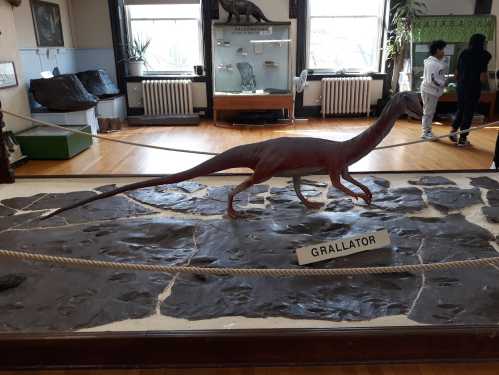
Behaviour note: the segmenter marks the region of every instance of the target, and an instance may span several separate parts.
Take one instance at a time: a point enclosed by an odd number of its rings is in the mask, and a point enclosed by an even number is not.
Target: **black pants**
[[[458,88],[457,92],[458,96],[458,107],[455,120],[453,124],[453,128],[455,131],[459,130],[464,131],[468,130],[471,126],[473,118],[475,112],[478,108],[481,94],[480,90],[465,88],[467,87]],[[468,133],[462,135],[465,139],[468,135]]]

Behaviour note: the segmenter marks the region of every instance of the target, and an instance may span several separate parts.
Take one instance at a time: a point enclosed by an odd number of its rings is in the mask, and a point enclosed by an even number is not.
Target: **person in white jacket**
[[[446,42],[441,40],[431,42],[430,49],[431,56],[424,61],[424,75],[421,87],[421,91],[423,102],[424,112],[422,120],[422,126],[423,130],[422,139],[433,139],[432,126],[433,119],[436,112],[438,102],[444,91],[446,80],[445,76],[448,72],[448,66],[444,60],[445,56],[445,52]]]

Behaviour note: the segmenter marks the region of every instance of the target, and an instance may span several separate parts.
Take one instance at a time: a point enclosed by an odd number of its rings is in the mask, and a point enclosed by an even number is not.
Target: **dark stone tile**
[[[491,190],[494,189],[499,189],[499,182],[489,177],[479,177],[477,178],[470,178],[472,187],[473,186]]]
[[[308,179],[304,179],[302,178],[301,180],[302,186],[311,186],[315,187],[324,188],[328,187],[328,183],[312,180]],[[293,186],[293,181],[288,181],[289,186]]]
[[[225,277],[221,278],[209,277],[202,278],[182,277],[175,283],[171,296],[162,304],[161,311],[165,315],[190,319],[206,319],[225,316],[266,317],[286,317],[296,319],[312,319],[342,321],[359,321],[382,316],[403,314],[409,310],[421,283],[421,278],[416,275],[404,274],[385,276],[371,276],[359,278],[283,278],[277,279],[267,278]],[[273,218],[247,222],[229,222],[223,225],[223,234],[216,228],[210,228],[198,236],[199,253],[192,259],[193,264],[205,264],[211,267],[297,268],[295,248],[378,229],[384,226],[380,220],[362,218],[358,214],[322,213],[298,217],[278,215]],[[394,249],[383,249],[319,264],[315,267],[327,267],[378,266],[396,264],[413,264],[418,262],[416,255],[420,241],[402,238],[393,234]]]
[[[291,208],[304,207],[303,205],[297,196],[295,191],[292,186],[288,186],[283,188],[271,188],[270,195],[266,198],[271,204],[273,206],[278,206],[282,208]],[[315,188],[311,186],[303,186],[301,190],[302,194],[307,198],[312,198],[321,196],[321,192]]]
[[[391,189],[387,192],[378,192],[373,197],[373,208],[381,209],[390,212],[396,212],[407,213],[420,211],[427,207],[423,199],[421,190],[414,187],[404,187],[406,188]]]
[[[346,199],[332,201],[327,205],[325,209],[326,211],[345,212],[352,210],[355,206],[352,200],[348,199],[344,198]]]
[[[151,187],[128,192],[126,194],[127,196],[144,204],[152,206],[163,209],[170,209],[176,204],[183,201],[188,199],[187,194],[179,193],[165,192],[161,191],[156,187]]]
[[[14,288],[0,292],[0,331],[8,332],[19,331],[28,332],[73,330],[92,327],[126,319],[144,318],[155,313],[157,297],[165,288],[171,279],[170,275],[122,271],[67,268],[26,262],[9,262],[9,274],[21,275],[25,280]],[[194,234],[196,222],[170,220],[162,218],[130,220],[126,222],[114,222],[38,230],[14,231],[0,234],[0,242],[7,248],[14,250],[109,261],[171,265],[184,263],[195,251]]]
[[[449,325],[465,324],[474,325],[496,325],[499,320],[499,286],[498,282],[499,272],[491,267],[478,270],[462,270],[439,272],[428,274],[423,291],[412,314],[408,317],[424,324]]]
[[[358,180],[359,182],[368,187],[373,194],[382,192],[386,192],[390,186],[390,182],[388,180],[377,177],[371,176],[359,179]],[[335,199],[344,197],[347,195],[333,187],[331,187],[328,192],[328,199]],[[355,192],[361,192],[361,190],[356,186],[348,182],[343,181],[343,183],[346,187]]]
[[[27,197],[19,197],[8,199],[7,199],[0,201],[0,203],[7,207],[17,210],[21,210],[31,205],[35,202],[40,199],[45,195],[43,194],[38,194],[33,196]]]
[[[0,231],[4,230],[9,229],[23,225],[32,221],[37,221],[36,219],[40,217],[40,213],[33,212],[33,213],[20,214],[11,216],[4,217],[0,217]]]
[[[26,277],[22,275],[14,274],[8,274],[4,276],[0,276],[0,293],[5,291],[8,290],[16,288],[20,285],[25,281],[26,281]]]
[[[60,193],[46,194],[40,199],[24,209],[29,210],[34,210],[32,211],[41,210],[54,209],[63,207],[74,204],[86,199],[93,197],[97,195],[95,192],[85,191],[80,192]]]
[[[95,190],[101,193],[103,193],[111,191],[116,189],[117,187],[117,185],[115,184],[108,184],[110,185],[106,185],[95,188]]]
[[[495,207],[499,207],[499,189],[495,189],[497,190],[492,190],[488,191],[487,195],[487,199],[489,203],[490,206]]]
[[[499,223],[499,207],[483,207],[482,210],[483,213],[487,219],[488,222],[493,223]]]
[[[499,320],[498,310],[499,306],[498,294],[499,290],[499,271],[489,268],[478,270],[465,270],[430,272],[426,273],[425,284],[409,318],[424,324],[496,324]],[[466,221],[462,215],[452,215],[441,219],[413,219],[409,225],[398,225],[398,230],[424,233],[420,254],[424,263],[445,262],[492,257],[497,256],[497,251],[489,244],[495,238],[491,233],[476,225]]]
[[[481,192],[478,188],[470,189],[462,189],[455,187],[451,187],[447,188],[431,188],[425,189],[425,193],[427,194],[429,203],[441,211],[446,212],[453,210],[459,210],[478,204],[483,203],[481,196]]]
[[[174,189],[179,190],[186,193],[192,193],[206,189],[207,187],[206,185],[191,181],[186,181],[171,185],[167,185],[170,189]]]
[[[447,178],[440,176],[424,176],[417,180],[408,180],[409,184],[413,185],[422,186],[430,186],[449,185],[456,185],[456,183]]]
[[[0,217],[4,217],[13,215],[17,212],[15,210],[2,205],[0,205]]]
[[[235,186],[223,186],[221,187],[213,187],[209,188],[204,197],[190,197],[185,194],[166,191],[161,187],[149,188],[139,190],[127,193],[130,197],[143,203],[167,210],[207,216],[216,215],[223,215],[227,209],[227,205],[228,195]],[[259,195],[267,192],[270,187],[266,185],[257,185],[237,195],[234,201],[234,207],[239,210],[250,203],[260,203],[263,198]]]

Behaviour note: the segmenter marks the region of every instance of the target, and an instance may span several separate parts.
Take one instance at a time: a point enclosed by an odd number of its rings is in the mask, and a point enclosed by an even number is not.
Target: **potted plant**
[[[391,85],[392,94],[396,92],[400,74],[404,66],[405,59],[411,44],[412,28],[415,18],[422,15],[426,12],[427,8],[426,4],[420,0],[396,0],[392,8],[392,29],[387,46],[387,50],[388,59],[392,60],[393,69]]]
[[[145,56],[148,48],[149,48],[151,41],[150,39],[144,40],[136,36],[127,47],[128,59],[128,74],[131,76],[141,76],[143,75],[146,62],[146,58]]]

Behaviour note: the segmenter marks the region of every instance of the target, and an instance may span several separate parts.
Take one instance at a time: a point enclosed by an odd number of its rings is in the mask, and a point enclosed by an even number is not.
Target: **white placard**
[[[348,256],[362,252],[374,250],[390,246],[391,244],[389,234],[387,230],[379,231],[340,240],[297,249],[296,253],[297,253],[299,265],[305,265],[323,261],[336,258]]]
[[[446,46],[444,52],[446,56],[453,56],[455,53],[455,45],[451,44]]]
[[[420,45],[422,44],[418,44],[415,49],[416,51],[416,53],[426,53],[430,51],[430,46],[426,44]]]

